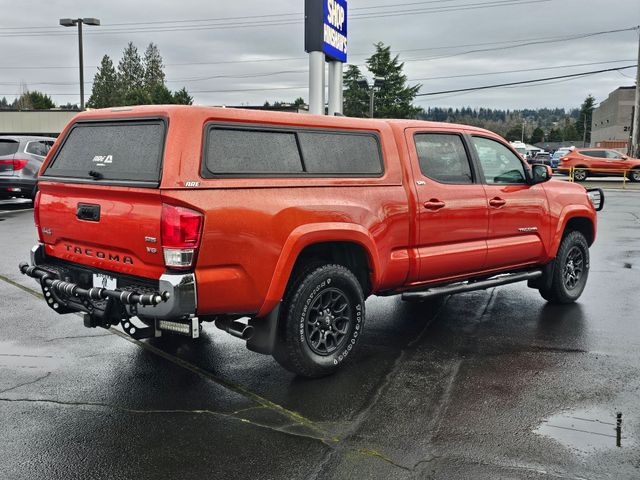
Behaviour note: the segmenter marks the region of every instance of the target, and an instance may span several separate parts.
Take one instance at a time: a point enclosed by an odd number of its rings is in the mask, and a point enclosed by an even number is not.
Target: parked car
[[[31,265],[22,263],[19,270],[39,281],[46,303],[57,313],[83,312],[86,327],[108,327],[119,323],[126,333],[138,339],[170,334],[199,337],[200,323],[213,321],[217,327],[246,341],[248,349],[273,355],[280,364],[299,375],[313,377],[330,374],[350,358],[366,324],[365,299],[371,295],[400,295],[408,301],[526,281],[549,302],[563,304],[577,301],[585,287],[589,269],[589,247],[595,241],[597,196],[574,183],[551,180],[551,169],[545,165],[528,166],[504,139],[489,131],[469,126],[405,120],[381,120],[186,106],[145,106],[81,112],[64,130],[40,172],[34,215],[39,242],[32,250]]]
[[[559,165],[560,161],[560,158],[569,154],[576,147],[570,147],[566,148],[562,147],[555,151],[551,157],[551,164],[552,168],[556,169]]]
[[[33,199],[35,195],[37,175],[43,161],[56,139],[49,137],[19,136],[0,136],[0,199],[14,197],[28,198]]]
[[[590,176],[621,176],[626,175],[629,180],[635,182],[640,182],[640,160],[629,157],[615,150],[592,148],[585,148],[583,149],[574,149],[565,156],[561,157],[559,167],[564,174],[569,173],[569,169],[573,168],[573,177],[575,181],[581,182],[585,180]]]
[[[542,164],[551,166],[551,155],[547,152],[538,152],[531,158],[528,161],[531,165],[536,164]]]

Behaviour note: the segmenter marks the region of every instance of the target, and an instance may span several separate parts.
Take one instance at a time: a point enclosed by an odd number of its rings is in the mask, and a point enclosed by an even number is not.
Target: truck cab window
[[[487,184],[526,184],[526,177],[522,161],[510,150],[505,146],[498,142],[487,138],[473,136],[473,141]]]
[[[440,183],[459,184],[473,184],[473,177],[468,157],[464,145],[460,136],[453,134],[442,134],[423,133],[415,135],[415,143],[421,171],[425,176]]]

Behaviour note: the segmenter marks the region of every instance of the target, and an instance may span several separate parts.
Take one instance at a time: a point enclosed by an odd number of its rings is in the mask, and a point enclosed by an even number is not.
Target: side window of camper
[[[204,178],[229,177],[360,177],[371,177],[382,176],[384,169],[378,136],[368,132],[347,132],[318,129],[291,129],[271,127],[240,127],[214,124],[208,127],[205,140],[204,157],[201,173]]]

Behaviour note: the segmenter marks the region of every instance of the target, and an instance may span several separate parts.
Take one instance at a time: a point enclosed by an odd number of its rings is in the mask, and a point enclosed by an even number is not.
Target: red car
[[[86,327],[104,327],[119,324],[125,332],[137,339],[176,333],[197,338],[201,322],[215,322],[217,327],[246,341],[248,349],[273,355],[284,367],[300,375],[314,377],[332,373],[351,355],[365,325],[365,299],[371,295],[400,295],[408,301],[526,281],[551,303],[570,303],[578,299],[586,284],[589,267],[589,248],[596,238],[596,202],[581,185],[551,179],[551,168],[545,165],[528,166],[504,139],[486,130],[468,126],[418,121],[361,119],[185,106],[148,106],[98,110],[80,113],[62,133],[41,169],[34,216],[40,242],[32,249],[31,264],[23,263],[19,270],[39,281],[47,304],[58,313],[83,312]]]
[[[640,160],[626,156],[615,150],[596,148],[585,148],[581,149],[574,149],[565,156],[561,157],[558,169],[560,172],[567,173],[569,169],[573,167],[573,177],[575,181],[582,182],[589,176],[621,176],[625,174],[630,181],[636,182],[640,182]]]

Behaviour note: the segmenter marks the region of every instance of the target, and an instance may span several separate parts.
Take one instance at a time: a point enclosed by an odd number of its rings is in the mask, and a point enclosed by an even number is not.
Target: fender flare
[[[302,251],[307,247],[314,244],[332,242],[345,242],[357,244],[363,247],[367,255],[372,273],[372,288],[376,288],[380,281],[379,275],[381,271],[379,257],[375,242],[370,232],[360,225],[340,222],[306,224],[298,227],[292,231],[284,244],[278,260],[263,304],[258,312],[257,317],[262,317],[266,315],[277,306],[283,296],[295,263]]]
[[[595,240],[596,232],[596,224],[594,212],[586,206],[580,205],[570,205],[564,207],[561,212],[557,224],[557,228],[552,237],[549,253],[550,258],[555,258],[561,242],[564,232],[569,221],[574,218],[584,218],[590,221],[592,232],[592,239]]]

